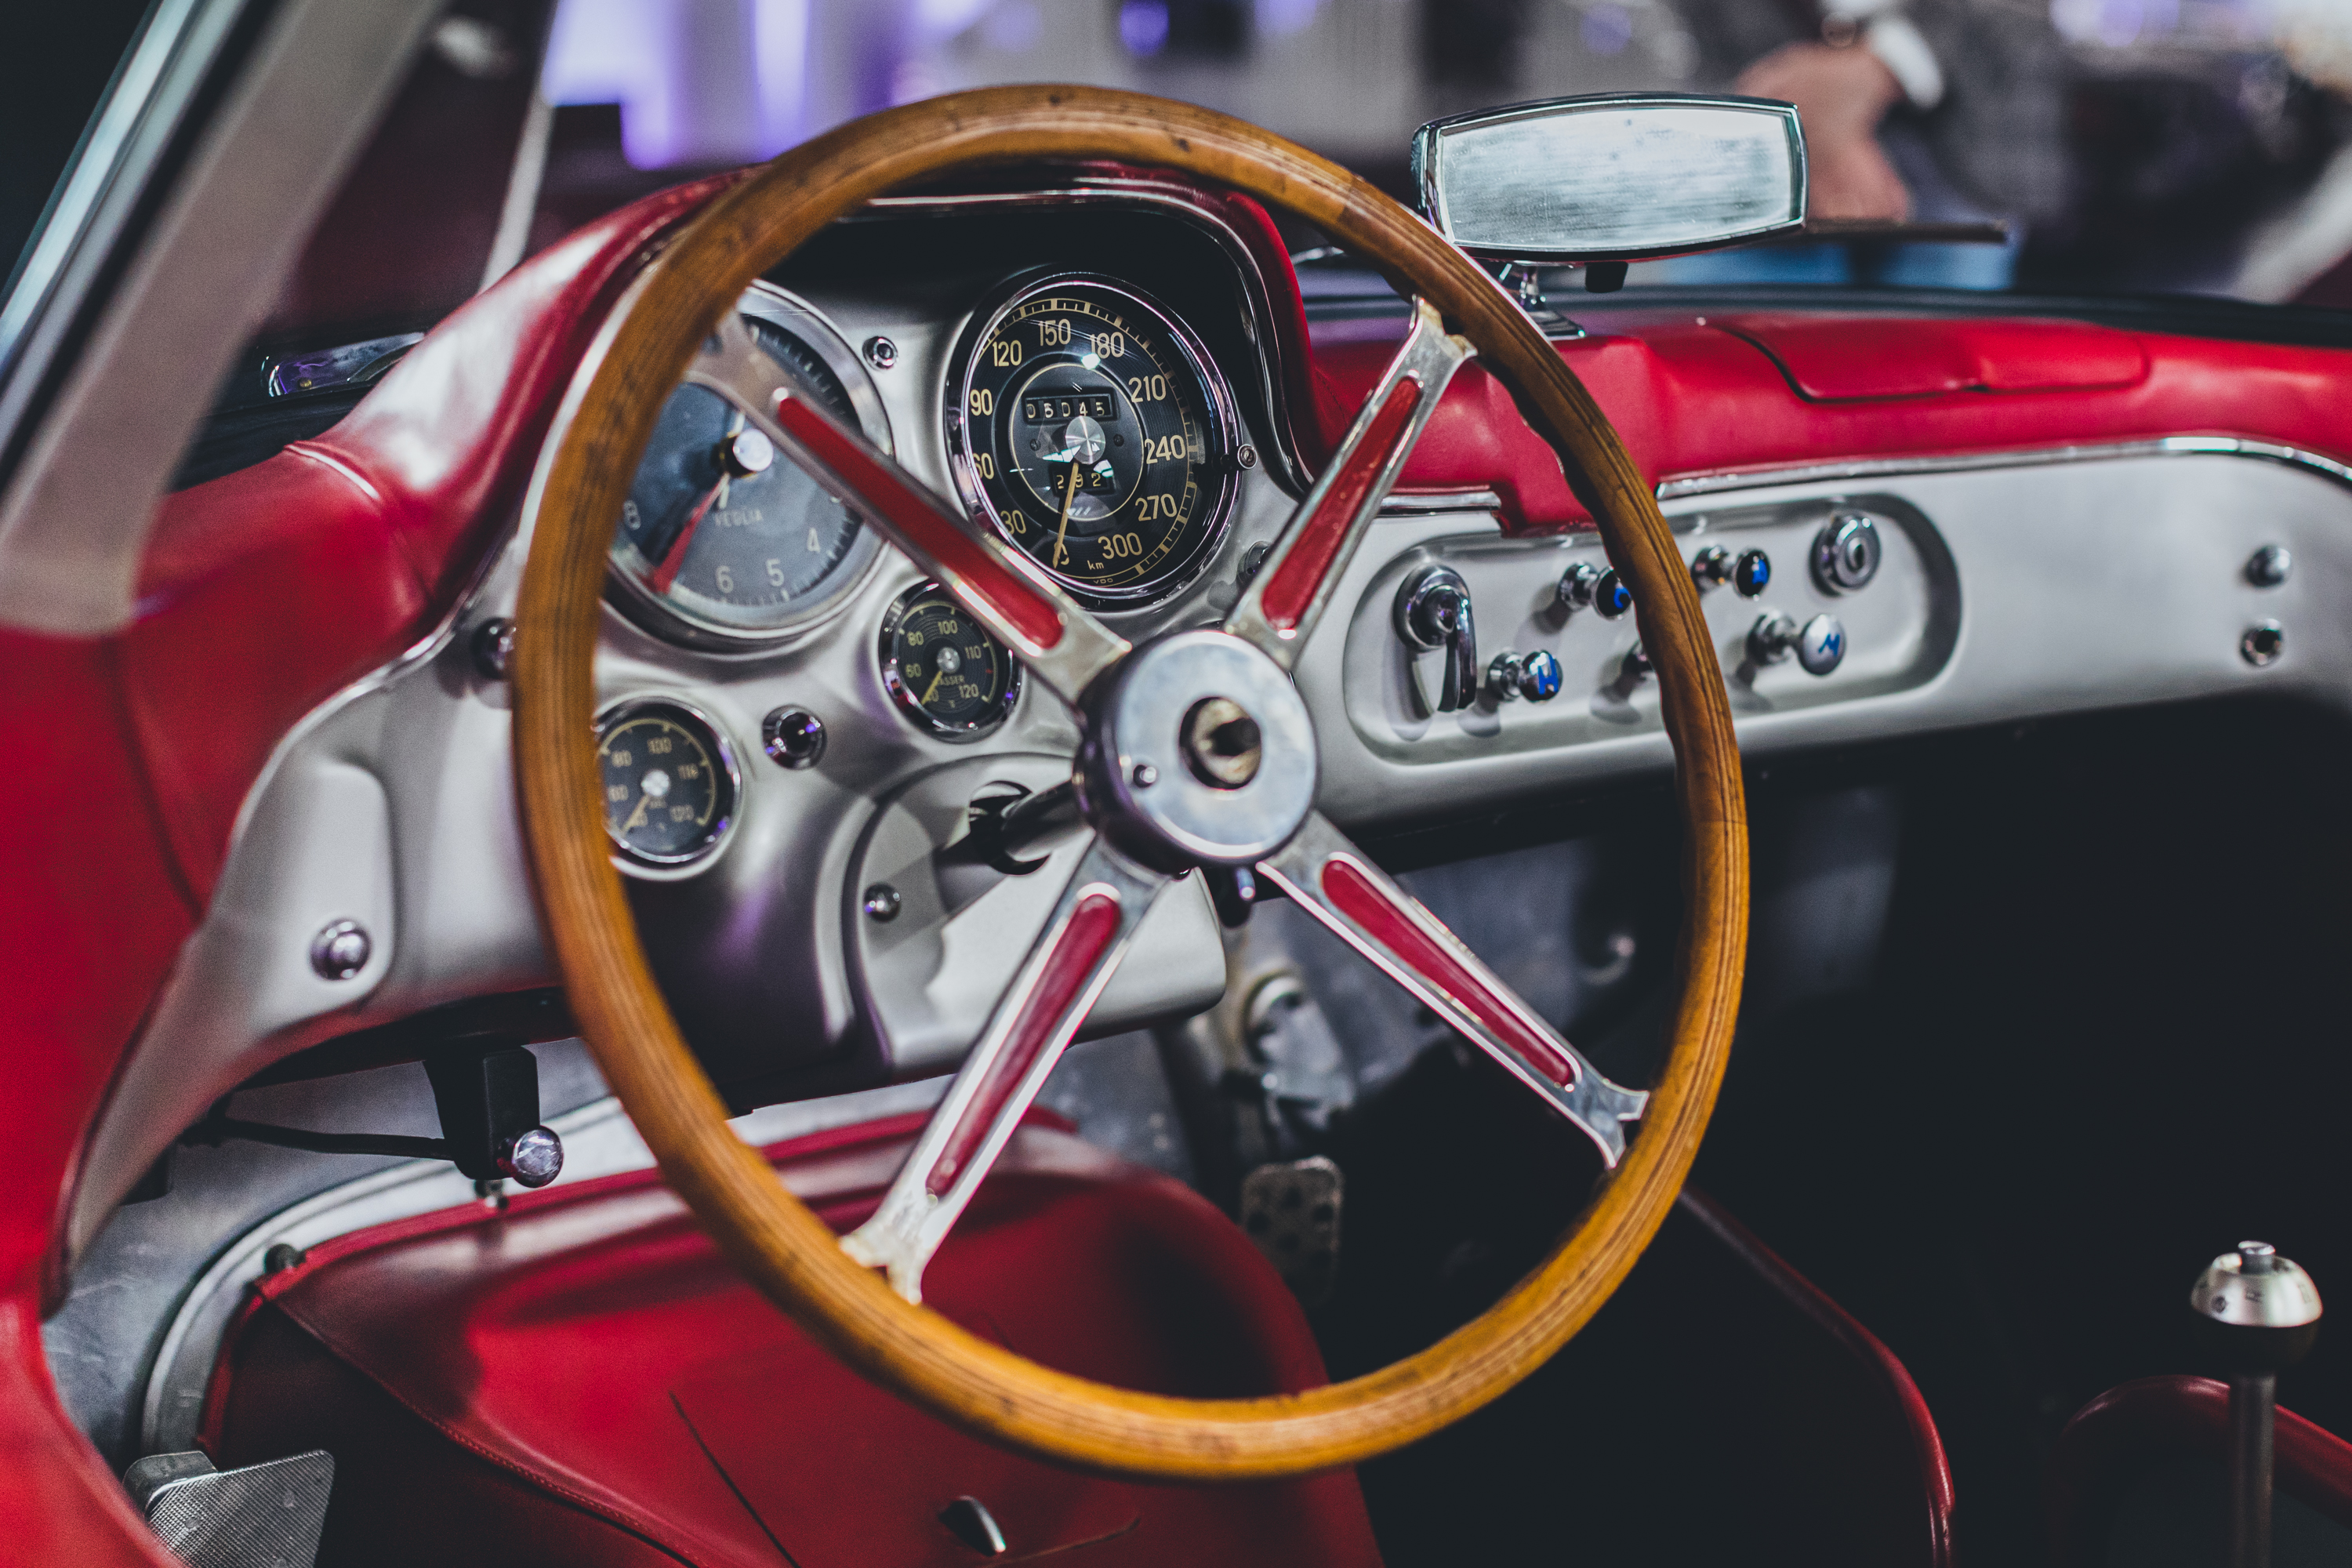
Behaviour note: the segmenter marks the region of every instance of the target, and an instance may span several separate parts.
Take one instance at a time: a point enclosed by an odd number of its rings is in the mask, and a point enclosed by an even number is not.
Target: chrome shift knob
[[[2244,1241],[2233,1251],[2218,1256],[2200,1276],[2189,1293],[2189,1306],[2209,1327],[2207,1338],[2234,1371],[2275,1372],[2298,1363],[2311,1347],[2323,1311],[2319,1295],[2308,1274],[2265,1242]]]
[[[2231,1568],[2270,1568],[2276,1373],[2303,1358],[2315,1340],[2322,1310],[2319,1296],[2307,1274],[2264,1242],[2242,1241],[2234,1251],[2217,1257],[2192,1288],[2189,1300],[2209,1347],[2230,1370]]]

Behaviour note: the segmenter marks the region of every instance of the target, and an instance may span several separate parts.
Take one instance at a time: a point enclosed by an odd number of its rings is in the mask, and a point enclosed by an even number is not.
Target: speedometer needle
[[[1083,470],[1074,458],[1070,468],[1070,477],[1059,519],[1053,564],[1058,567],[1067,560],[1065,545],[1067,525]]]
[[[635,808],[617,831],[624,837],[644,820],[646,811],[656,797],[651,792],[645,792],[642,788]]]

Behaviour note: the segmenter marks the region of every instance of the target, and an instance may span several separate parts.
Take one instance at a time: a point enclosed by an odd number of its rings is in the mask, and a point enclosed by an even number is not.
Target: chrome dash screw
[[[898,917],[902,906],[901,894],[887,883],[877,883],[869,887],[864,894],[862,908],[866,916],[878,923],[887,923]]]
[[[899,351],[895,342],[886,336],[876,335],[867,339],[863,347],[863,354],[869,365],[878,371],[887,371],[894,367],[899,358]]]
[[[2285,546],[2273,543],[2263,547],[2251,557],[2244,566],[2244,577],[2254,586],[2267,588],[2281,586],[2287,582],[2292,573],[2294,562],[2292,552]]]
[[[2282,626],[2277,621],[2265,621],[2247,628],[2241,637],[2240,651],[2248,663],[2258,668],[2266,667],[2278,661],[2284,656],[2286,636]]]
[[[346,920],[331,923],[318,933],[311,943],[310,956],[312,968],[322,979],[338,982],[352,979],[363,970],[372,955],[372,940],[365,928],[356,921]]]
[[[477,673],[488,680],[505,680],[509,673],[515,644],[516,624],[508,617],[492,617],[477,627],[471,641],[472,660]]]

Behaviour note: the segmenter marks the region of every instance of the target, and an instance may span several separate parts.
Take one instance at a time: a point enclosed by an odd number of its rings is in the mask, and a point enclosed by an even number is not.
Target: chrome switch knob
[[[1749,549],[1739,555],[1732,570],[1732,581],[1735,590],[1741,597],[1753,598],[1761,595],[1771,582],[1772,571],[1769,556],[1762,549]]]
[[[2270,1568],[2277,1374],[2309,1352],[2322,1313],[2320,1299],[2307,1274],[2264,1242],[2242,1240],[2236,1250],[2216,1258],[2193,1286],[2189,1300],[2210,1348],[2227,1370],[2230,1382],[2231,1568]]]
[[[1846,633],[1841,622],[1833,616],[1820,614],[1809,619],[1800,630],[1796,645],[1798,661],[1807,673],[1816,677],[1826,677],[1841,665],[1847,649]]]
[[[1874,578],[1882,561],[1883,544],[1876,521],[1869,513],[1851,511],[1836,514],[1814,540],[1811,562],[1814,578],[1824,592],[1834,595],[1859,591]]]
[[[1558,695],[1563,681],[1562,668],[1557,657],[1549,651],[1539,649],[1524,655],[1507,650],[1489,663],[1486,673],[1486,690],[1498,702],[1524,699],[1531,702],[1547,702]]]
[[[1480,686],[1471,594],[1465,580],[1451,568],[1433,564],[1409,577],[1400,590],[1394,611],[1394,626],[1407,650],[1414,693],[1424,714],[1457,710],[1475,700]],[[1443,673],[1438,694],[1433,701],[1424,688],[1419,653],[1443,652]]]
[[[1722,545],[1712,545],[1700,550],[1691,561],[1689,570],[1695,585],[1702,593],[1722,585],[1732,580],[1734,570],[1732,553]]]

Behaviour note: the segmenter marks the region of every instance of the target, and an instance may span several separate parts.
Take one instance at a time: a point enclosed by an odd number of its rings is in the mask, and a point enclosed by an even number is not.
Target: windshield
[[[559,121],[544,202],[575,217],[678,174],[762,157],[855,114],[955,89],[1019,80],[1070,80],[1139,89],[1228,110],[1318,150],[1406,198],[1405,153],[1413,127],[1437,116],[1520,100],[1628,89],[1738,91],[1797,101],[1809,133],[1812,217],[1837,236],[1636,266],[1633,289],[1761,285],[2112,294],[2180,293],[2352,305],[2352,6],[2340,0],[919,0],[884,6],[842,0],[764,0],[731,8],[667,0],[562,0],[543,78]]]

